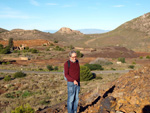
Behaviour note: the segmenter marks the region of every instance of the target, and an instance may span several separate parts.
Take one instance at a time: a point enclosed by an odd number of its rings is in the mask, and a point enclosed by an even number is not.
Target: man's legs
[[[74,87],[74,83],[72,82],[67,82],[68,93],[68,97],[67,104],[68,113],[74,113],[73,107],[74,101],[75,92]]]
[[[73,110],[74,108],[74,113],[77,113],[78,104],[79,100],[79,96],[80,86],[80,82],[78,86],[76,84],[75,86],[74,90],[75,88],[75,94],[74,105]]]
[[[77,111],[78,104],[79,100],[79,96],[80,86],[80,82],[78,86],[76,84],[75,86],[73,82],[67,82],[68,93],[68,97],[67,104],[68,113],[76,113]]]

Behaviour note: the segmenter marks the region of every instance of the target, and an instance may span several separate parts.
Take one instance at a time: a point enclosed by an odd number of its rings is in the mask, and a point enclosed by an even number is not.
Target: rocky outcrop
[[[117,99],[117,103],[116,110],[121,111],[128,113],[130,112],[141,113],[144,108],[149,105],[150,105],[150,72],[150,67],[145,67],[137,71],[132,71],[129,73],[123,76],[117,80],[113,83],[115,87],[115,88],[112,94],[110,95]],[[150,113],[150,108],[149,111]]]
[[[131,71],[127,74],[122,76],[118,79],[115,81],[111,83],[111,87],[105,91],[103,95],[100,97],[102,97],[98,103],[94,106],[90,106],[85,112],[95,113],[94,112],[89,112],[92,111],[98,110],[95,112],[102,113],[150,113],[150,87],[150,67],[143,67],[143,68],[139,70]],[[100,108],[99,109],[99,110],[96,109]]]
[[[73,34],[79,35],[83,34],[79,31],[73,30],[69,28],[64,27],[62,28],[58,31],[55,33],[66,34]]]

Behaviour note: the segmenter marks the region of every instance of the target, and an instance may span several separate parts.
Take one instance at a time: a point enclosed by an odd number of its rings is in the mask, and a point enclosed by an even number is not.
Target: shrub
[[[5,97],[8,98],[13,98],[11,99],[15,98],[16,94],[15,96],[15,92],[11,92],[13,93],[9,93],[5,94]]]
[[[55,65],[54,70],[58,70],[58,66],[56,66]]]
[[[132,64],[136,64],[136,62],[132,62]]]
[[[145,57],[148,59],[150,59],[150,56],[148,55]]]
[[[53,69],[52,65],[47,65],[47,69],[50,71],[54,70]]]
[[[11,80],[11,76],[9,75],[8,75],[4,77],[4,81],[10,81]]]
[[[26,75],[26,74],[20,71],[21,72],[17,72],[14,74],[14,78],[19,78],[27,76]]]
[[[57,39],[56,41],[55,39],[54,43],[58,43]]]
[[[10,47],[7,46],[7,47],[0,49],[0,54],[6,54],[10,53]]]
[[[83,65],[86,66],[91,70],[103,70],[102,66],[98,64],[87,64]]]
[[[15,108],[15,110],[12,110],[11,113],[35,113],[35,110],[32,108],[31,107],[29,104],[24,104],[26,105],[22,105],[20,106]]]
[[[134,65],[130,65],[130,66],[127,67],[133,69],[134,69]]]
[[[115,68],[111,68],[111,70],[117,70]]]
[[[143,56],[140,56],[140,59],[143,59]]]
[[[29,47],[25,47],[25,50],[29,50]]]
[[[51,43],[50,46],[54,46],[55,45]]]
[[[59,51],[66,51],[64,49],[58,46],[57,45],[54,49],[54,50]]]
[[[69,46],[70,50],[74,49],[75,48],[71,45]]]
[[[22,97],[26,98],[27,97],[32,95],[32,93],[28,91],[24,91],[22,95]]]
[[[83,54],[81,53],[79,53],[81,52],[77,50],[76,53],[77,53],[77,57],[81,58],[82,56],[83,58]]]
[[[31,53],[38,53],[38,50],[37,49],[33,49],[32,48]]]
[[[120,57],[119,59],[118,57],[118,61],[121,61],[122,63],[126,63],[125,60],[125,58],[124,57]]]
[[[93,77],[92,73],[91,73],[89,68],[86,66],[80,66],[80,80],[83,81],[87,81],[92,79]]]
[[[3,49],[3,45],[1,43],[0,45],[0,49]]]

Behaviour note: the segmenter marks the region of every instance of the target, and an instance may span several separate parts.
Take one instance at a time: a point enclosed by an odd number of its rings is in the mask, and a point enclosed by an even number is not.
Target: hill
[[[107,33],[102,34],[98,34],[90,35],[91,36],[93,40],[89,43],[92,46],[114,46],[118,45],[119,46],[123,46],[136,51],[149,51],[150,45],[149,47],[150,41],[150,13],[148,13],[134,19],[123,24],[114,30]]]
[[[0,38],[4,40],[8,40],[9,38],[13,38],[15,40],[22,40],[37,39],[47,39],[52,38],[52,34],[43,32],[38,30],[29,30],[17,29],[13,29],[13,30],[5,32],[3,32],[0,34]]]
[[[8,30],[1,28],[0,29],[0,33],[5,32],[9,31]]]
[[[39,39],[44,39],[52,41],[56,41],[57,39],[58,43],[59,43],[65,46],[69,46],[71,45],[79,47],[86,47],[97,48],[111,46],[118,46],[125,47],[134,51],[138,51],[149,52],[150,50],[150,25],[150,13],[148,13],[143,15],[125,23],[121,25],[117,28],[109,32],[101,34],[84,34],[79,31],[64,27],[59,30],[53,34],[44,32],[37,30],[29,30],[15,29],[13,30],[0,33],[0,39],[8,40],[10,38],[14,38],[14,40],[20,40]]]

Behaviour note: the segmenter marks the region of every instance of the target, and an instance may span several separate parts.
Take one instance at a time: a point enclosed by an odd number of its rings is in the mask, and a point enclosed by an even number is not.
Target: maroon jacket
[[[68,82],[73,82],[75,80],[79,82],[80,82],[80,68],[78,60],[77,59],[75,63],[74,63],[69,60],[70,64],[70,66],[68,69],[68,62],[66,61],[64,65],[64,67],[65,77],[66,77]]]

